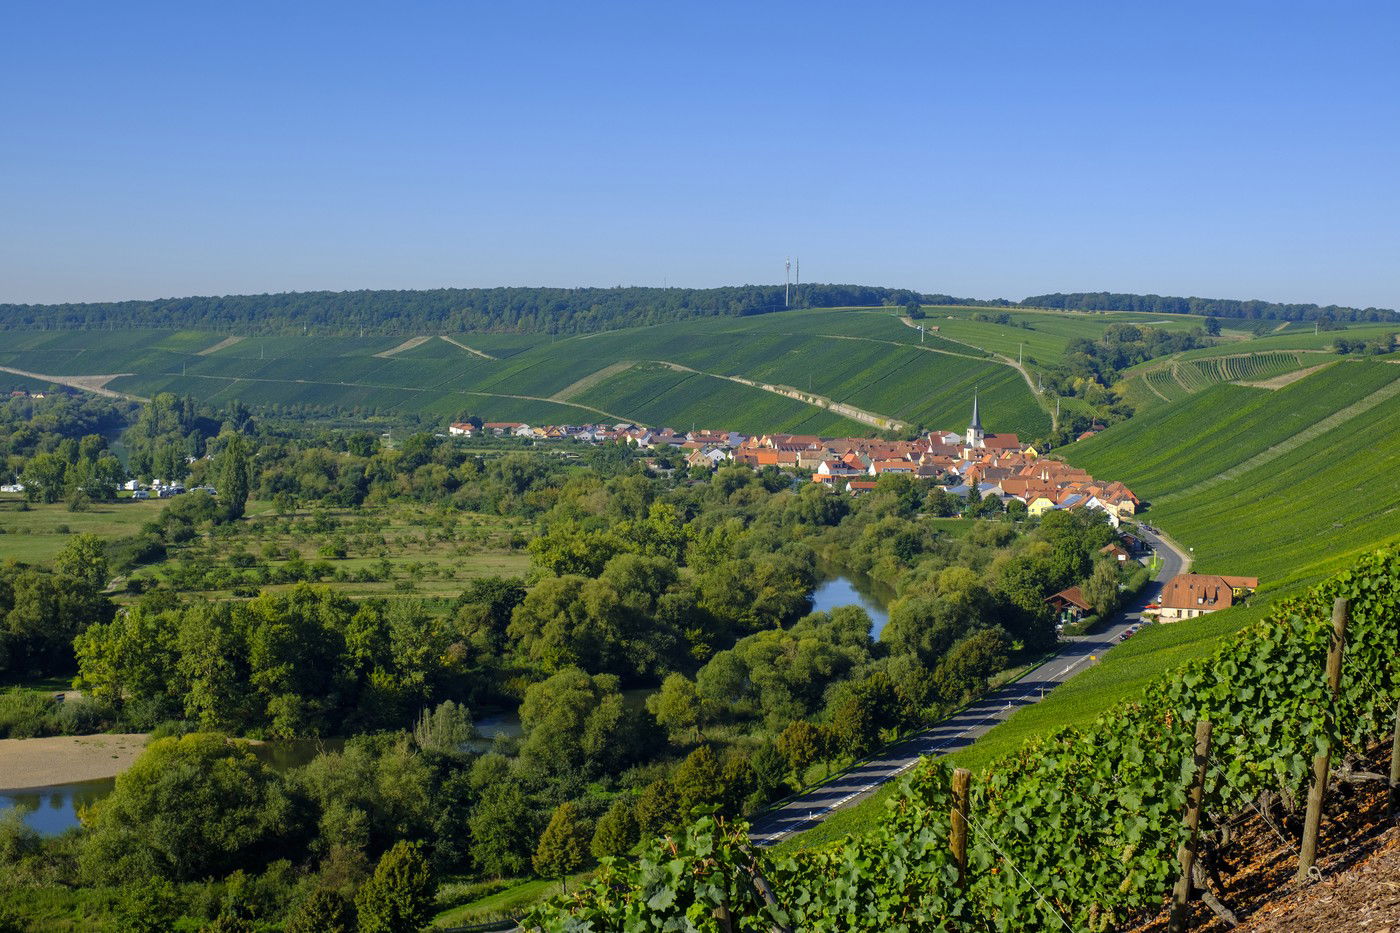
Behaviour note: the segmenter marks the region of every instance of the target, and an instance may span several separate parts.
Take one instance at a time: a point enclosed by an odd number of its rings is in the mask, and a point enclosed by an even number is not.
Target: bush
[[[47,695],[31,690],[16,688],[0,695],[0,738],[31,738],[52,734],[56,731],[53,718],[57,704]]]

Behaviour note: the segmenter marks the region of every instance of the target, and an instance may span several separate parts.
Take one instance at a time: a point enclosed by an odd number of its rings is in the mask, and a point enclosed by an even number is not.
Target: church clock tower
[[[978,401],[976,392],[974,392],[974,400],[971,419],[965,435],[965,446],[978,449],[985,448],[985,437],[980,418]]]

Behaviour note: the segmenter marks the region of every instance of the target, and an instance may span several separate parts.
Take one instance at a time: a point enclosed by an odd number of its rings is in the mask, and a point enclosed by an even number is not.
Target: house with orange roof
[[[1184,573],[1174,577],[1164,585],[1160,600],[1161,607],[1158,613],[1160,621],[1167,622],[1196,617],[1229,608],[1242,602],[1257,589],[1259,580],[1255,577]]]

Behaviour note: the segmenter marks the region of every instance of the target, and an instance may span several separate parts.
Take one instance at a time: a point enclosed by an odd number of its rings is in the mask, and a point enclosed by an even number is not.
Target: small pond
[[[872,620],[871,635],[876,641],[888,620],[888,613],[879,597],[875,594],[873,586],[862,584],[849,576],[839,575],[829,578],[818,585],[812,593],[812,611],[826,611],[845,606],[858,606],[866,611]]]

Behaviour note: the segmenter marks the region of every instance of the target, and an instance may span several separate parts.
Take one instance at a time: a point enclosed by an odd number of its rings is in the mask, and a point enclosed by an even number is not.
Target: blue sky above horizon
[[[520,285],[716,285],[782,281],[784,257],[800,256],[804,280],[898,286],[990,299],[1054,291],[1105,290],[1400,307],[1400,104],[1400,7],[1382,3],[623,4],[349,3],[11,5],[0,44],[0,301],[97,300],[318,289]]]

